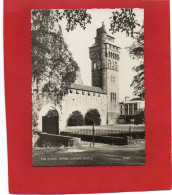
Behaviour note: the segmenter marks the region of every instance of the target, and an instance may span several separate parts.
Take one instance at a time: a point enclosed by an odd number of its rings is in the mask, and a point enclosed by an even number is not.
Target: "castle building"
[[[116,124],[118,120],[119,113],[119,67],[118,63],[120,58],[120,48],[114,44],[114,40],[115,38],[107,34],[104,23],[102,27],[98,28],[96,32],[95,42],[89,49],[89,58],[90,56],[92,71],[91,69],[92,79],[92,86],[86,86],[79,82],[73,83],[68,90],[68,92],[64,97],[61,104],[56,106],[55,108],[58,112],[59,116],[59,127],[63,129],[67,125],[67,121],[72,112],[77,110],[81,112],[85,116],[86,112],[90,109],[96,108],[99,112],[101,116],[101,125],[110,124],[108,125]],[[54,106],[50,103],[46,102],[40,110],[38,120],[38,125],[40,130],[42,130],[42,117]]]
[[[140,111],[144,111],[145,109],[145,101],[139,98],[135,98],[131,99],[127,96],[126,95],[125,100],[126,101],[120,102],[119,101],[120,113],[118,120],[118,123],[133,123],[134,121],[135,115],[137,115]]]

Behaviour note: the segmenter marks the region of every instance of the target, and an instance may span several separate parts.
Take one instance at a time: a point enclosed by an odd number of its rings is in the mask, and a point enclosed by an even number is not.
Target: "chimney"
[[[129,101],[130,97],[129,99],[129,96],[125,96],[125,102]]]

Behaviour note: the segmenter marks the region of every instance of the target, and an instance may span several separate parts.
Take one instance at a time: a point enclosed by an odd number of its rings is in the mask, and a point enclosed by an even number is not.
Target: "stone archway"
[[[59,106],[54,106],[53,104],[49,103],[47,104],[45,104],[43,105],[38,113],[38,127],[39,131],[42,131],[43,129],[42,124],[43,124],[42,120],[44,116],[47,116],[48,112],[51,111],[53,111],[54,115],[56,116],[54,112],[54,110],[57,114],[58,113],[59,128],[61,128],[61,110]],[[51,113],[51,115],[53,115],[52,112]]]

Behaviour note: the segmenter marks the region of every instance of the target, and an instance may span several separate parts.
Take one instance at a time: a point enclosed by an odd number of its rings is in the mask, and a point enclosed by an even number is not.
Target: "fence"
[[[121,136],[119,137],[127,136],[131,136],[133,139],[138,138],[143,139],[145,135],[145,130],[144,128],[140,129],[134,128],[130,126],[125,126],[123,129],[122,127],[120,128],[112,127],[110,128],[98,126],[94,126],[94,135],[109,136]],[[84,135],[93,135],[93,126],[77,126],[75,127],[68,127],[64,130],[60,132],[63,134],[64,133],[67,135],[73,134]]]
[[[79,127],[68,127],[64,130],[66,131],[61,131],[61,135],[74,137],[81,138],[81,142],[82,140],[85,145],[85,141],[91,142],[96,143],[101,143],[113,145],[124,145],[129,144],[130,140],[133,139],[144,139],[145,137],[145,129],[143,128],[138,130],[137,128],[132,129],[130,126],[126,126],[122,128],[113,127],[109,128],[110,127],[94,126],[81,126]]]

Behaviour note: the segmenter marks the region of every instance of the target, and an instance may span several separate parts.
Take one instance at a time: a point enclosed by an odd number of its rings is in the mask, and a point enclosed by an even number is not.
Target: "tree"
[[[58,117],[58,112],[55,110],[49,110],[46,115],[47,116],[49,117],[56,116]]]
[[[133,43],[129,48],[128,46],[129,53],[131,56],[132,57],[137,59],[140,60],[140,64],[136,66],[133,67],[133,69],[136,73],[136,74],[133,78],[133,80],[131,84],[132,87],[134,87],[134,95],[138,96],[142,99],[144,99],[145,95],[144,80],[144,32],[143,27],[142,25],[142,29],[138,32],[134,42]]]
[[[137,113],[134,118],[134,124],[140,124],[144,123],[145,119],[145,113],[143,109],[141,109],[137,111]]]
[[[36,113],[35,113],[33,109],[32,116],[32,122],[33,130],[36,130],[36,128],[38,124],[38,123],[37,120],[38,122],[38,117]]]
[[[135,14],[133,9],[118,9],[112,12],[112,16],[109,18],[111,19],[110,26],[110,32],[111,30],[113,34],[114,33],[121,31],[121,32],[125,32],[127,36],[129,36],[134,37],[135,33],[136,35],[137,27],[140,26],[140,25],[136,19],[136,14]]]
[[[77,71],[79,71],[79,68],[77,64],[74,60],[71,53],[68,49],[67,45],[64,40],[62,34],[61,28],[58,24],[59,20],[66,19],[67,23],[66,28],[67,31],[75,29],[77,25],[80,25],[84,30],[87,23],[90,23],[91,17],[87,12],[87,10],[32,10],[31,15],[31,26],[32,66],[32,87],[33,91],[32,108],[32,120],[33,128],[36,128],[37,125],[38,115],[42,102],[42,96],[56,104],[61,101],[63,96],[67,91],[68,86],[75,81]]]
[[[121,32],[125,32],[127,36],[129,36],[135,39],[135,40],[131,46],[127,47],[129,51],[130,56],[139,60],[140,60],[140,64],[136,66],[133,67],[133,70],[136,71],[136,75],[135,75],[131,84],[131,87],[134,87],[134,95],[138,96],[143,99],[144,99],[145,95],[144,80],[144,28],[142,25],[140,31],[137,30],[140,25],[136,19],[136,14],[134,13],[134,9],[121,9],[112,12],[113,16],[111,17],[110,30],[114,33],[121,31]]]
[[[85,125],[94,125],[92,124],[96,125],[100,125],[101,123],[101,118],[100,114],[97,109],[90,109],[90,111],[89,109],[85,115]]]
[[[42,89],[43,94],[47,96],[47,99],[51,99],[54,103],[59,103],[66,92],[67,88],[71,83],[75,81],[76,77],[76,73],[79,69],[78,64],[74,61],[71,53],[68,49],[68,47],[63,38],[61,29],[58,22],[64,18],[67,20],[67,24],[66,29],[67,31],[75,29],[78,24],[84,29],[87,23],[90,23],[91,15],[87,14],[87,10],[81,9],[83,10],[33,10],[31,14],[31,23],[32,45],[32,74],[33,82],[36,82],[39,86],[42,81],[46,81]]]
[[[84,119],[82,114],[80,113],[82,112],[77,111],[73,111],[75,112],[71,112],[73,113],[69,116],[67,124],[69,125],[67,126],[83,126],[84,124]]]

